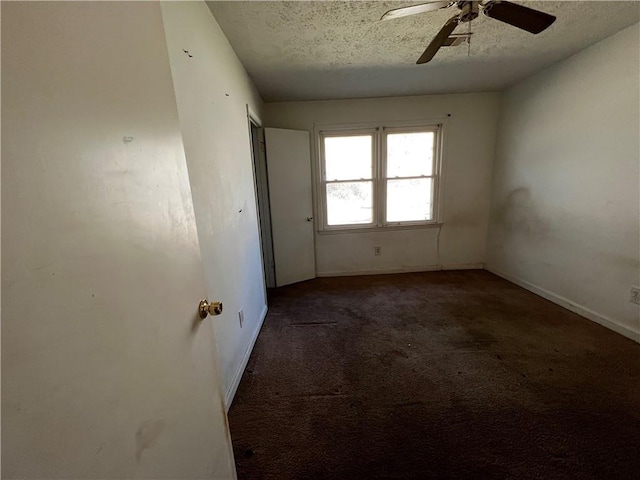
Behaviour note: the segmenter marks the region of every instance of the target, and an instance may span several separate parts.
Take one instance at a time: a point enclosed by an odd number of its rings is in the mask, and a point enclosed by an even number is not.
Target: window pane
[[[343,225],[372,223],[373,219],[372,214],[373,199],[372,192],[372,181],[356,182],[330,183],[326,185],[327,191],[327,225]]]
[[[324,141],[325,151],[325,172],[327,181],[340,180],[347,180],[372,179],[372,135],[363,135],[361,136],[335,137],[325,137]]]
[[[406,133],[388,134],[386,138],[387,142],[387,178],[427,175],[432,175],[433,169],[434,132],[415,132],[413,133]]]
[[[432,219],[432,178],[425,179],[387,180],[387,204],[386,221],[391,222],[414,221],[423,221]]]

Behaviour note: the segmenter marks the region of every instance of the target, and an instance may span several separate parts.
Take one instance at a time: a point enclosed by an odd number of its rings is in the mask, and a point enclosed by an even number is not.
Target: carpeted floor
[[[270,309],[232,406],[229,418],[239,479],[519,479],[640,479],[640,345],[484,271],[466,271],[317,279],[275,290],[270,297]]]

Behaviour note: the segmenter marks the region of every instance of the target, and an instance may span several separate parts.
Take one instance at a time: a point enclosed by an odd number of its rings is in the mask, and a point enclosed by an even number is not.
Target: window
[[[440,149],[441,125],[403,127],[378,127],[366,129],[336,129],[319,131],[320,186],[322,229],[326,231],[434,224],[436,220],[436,206]]]

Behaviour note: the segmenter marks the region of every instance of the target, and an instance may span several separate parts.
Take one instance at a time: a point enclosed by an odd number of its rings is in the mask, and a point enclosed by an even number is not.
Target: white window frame
[[[345,129],[321,131],[319,148],[320,156],[320,185],[322,208],[322,226],[323,230],[338,230],[353,229],[372,228],[377,226],[376,210],[376,204],[378,196],[378,173],[376,169],[378,162],[378,133],[377,128],[369,128],[367,129]],[[370,179],[359,179],[345,180],[345,182],[356,181],[371,181],[372,185],[372,197],[373,201],[372,210],[372,222],[346,225],[327,225],[327,202],[326,187],[328,183],[340,183],[337,181],[326,181],[326,171],[324,159],[325,154],[324,149],[325,145],[324,138],[331,137],[365,136],[370,134],[372,138],[372,167]]]
[[[440,152],[440,134],[442,127],[441,123],[436,125],[403,127],[383,127],[380,131],[381,135],[380,175],[378,181],[381,185],[381,191],[379,197],[380,206],[379,214],[381,226],[404,226],[425,225],[436,223],[439,176]],[[428,176],[400,177],[387,177],[387,135],[401,133],[421,133],[432,132],[434,135],[434,142],[432,174]],[[422,178],[429,178],[433,179],[431,194],[431,220],[389,222],[386,220],[387,214],[386,210],[387,204],[387,183],[389,179],[396,179]]]
[[[366,232],[402,229],[440,227],[443,143],[445,124],[444,118],[438,120],[411,122],[381,122],[365,124],[337,125],[315,125],[314,136],[316,140],[315,159],[316,166],[315,170],[316,174],[315,188],[316,194],[316,216],[320,220],[317,224],[319,234]],[[386,222],[386,165],[387,159],[386,145],[387,133],[433,132],[435,136],[434,141],[433,175],[420,177],[433,179],[432,194],[432,219],[423,221]],[[324,137],[357,136],[360,135],[372,135],[372,168],[373,220],[370,224],[327,225],[327,207],[326,184],[334,182],[326,180],[324,154]],[[397,177],[401,179],[414,177]]]

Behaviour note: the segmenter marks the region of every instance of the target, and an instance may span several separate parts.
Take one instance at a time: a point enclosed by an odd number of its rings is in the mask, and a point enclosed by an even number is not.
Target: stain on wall
[[[547,234],[548,228],[544,221],[542,216],[538,214],[537,209],[530,190],[526,187],[518,187],[509,191],[502,201],[498,204],[492,214],[492,220],[510,234],[519,234],[532,239],[539,239],[544,238]]]
[[[141,423],[135,435],[136,447],[136,451],[135,455],[138,462],[140,462],[144,450],[151,448],[157,441],[165,427],[165,422],[161,419],[159,420],[147,420]]]

